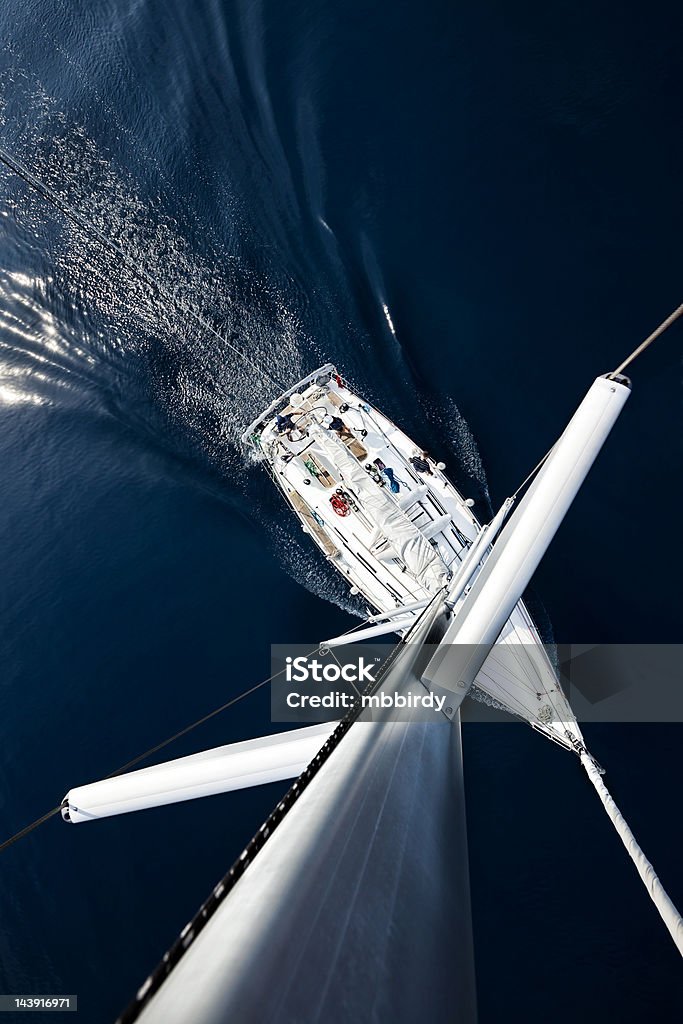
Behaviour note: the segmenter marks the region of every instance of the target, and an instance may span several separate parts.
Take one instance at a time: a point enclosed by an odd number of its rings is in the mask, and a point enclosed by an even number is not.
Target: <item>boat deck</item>
[[[465,501],[434,461],[382,414],[353,392],[330,366],[267,409],[261,421],[250,428],[250,440],[260,449],[275,479],[299,517],[302,526],[346,578],[354,592],[360,591],[374,611],[386,611],[430,597],[439,584],[445,585],[462,558],[463,552],[478,532],[479,524]],[[430,571],[418,571],[429,561]]]

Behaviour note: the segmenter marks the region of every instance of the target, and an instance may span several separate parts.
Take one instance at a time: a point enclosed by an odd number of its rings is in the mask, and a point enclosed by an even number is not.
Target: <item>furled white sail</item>
[[[681,955],[683,956],[683,919],[662,885],[654,869],[637,842],[627,823],[606,787],[592,758],[586,751],[581,756],[581,762],[590,780],[595,788],[606,811],[629,854],[646,888]]]
[[[324,744],[334,728],[334,723],[324,723],[223,746],[132,772],[71,789],[64,800],[62,813],[65,820],[77,823],[212,795],[297,777]]]
[[[430,689],[448,696],[452,713],[458,707],[483,665],[482,648],[487,651],[496,642],[617,419],[630,393],[629,384],[605,377],[597,377],[500,536],[422,678]],[[468,647],[467,659],[452,649],[455,644]],[[477,683],[487,690],[488,682],[483,679]]]

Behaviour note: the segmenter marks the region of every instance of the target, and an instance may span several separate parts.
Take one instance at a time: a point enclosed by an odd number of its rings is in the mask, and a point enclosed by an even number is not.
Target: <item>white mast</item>
[[[475,1024],[476,1003],[460,729],[434,710],[429,721],[358,721],[329,742],[331,749],[319,767],[303,775],[263,827],[269,840],[260,831],[193,921],[189,922],[160,968],[143,986],[121,1021],[140,1019],[148,1024],[223,1024],[227,1021],[255,1021],[266,1024],[287,1020],[321,1024],[328,1020],[368,1020],[371,1016],[403,1024],[425,1017],[432,1024],[452,1022],[455,1007],[459,1023]],[[443,617],[443,599],[438,595],[413,629],[410,643],[402,644],[385,681],[388,688],[419,688],[419,661],[425,641]]]

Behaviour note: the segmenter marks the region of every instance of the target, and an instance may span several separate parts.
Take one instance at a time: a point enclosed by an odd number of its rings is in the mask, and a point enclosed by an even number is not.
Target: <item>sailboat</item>
[[[429,1022],[475,1021],[476,1002],[460,724],[461,703],[472,696],[510,713],[580,758],[682,955],[683,922],[607,791],[522,595],[630,394],[631,383],[621,370],[597,377],[559,439],[519,491],[483,526],[444,472],[445,468],[353,389],[334,365],[327,363],[284,391],[245,430],[243,440],[271,477],[307,535],[368,609],[364,622],[349,634],[319,641],[323,649],[393,634],[400,638],[370,689],[375,693],[423,692],[440,697],[438,705],[415,721],[392,713],[373,720],[359,699],[341,721],[320,723],[225,746],[75,788],[64,797],[61,816],[71,824],[284,779],[296,780],[118,1019],[122,1022],[215,1024],[231,1021],[280,1024],[355,1021]]]
[[[62,817],[73,824],[275,781],[296,780],[121,1014],[119,1023],[172,1024],[339,1024],[347,1022],[466,1024],[477,1019],[459,708],[471,696],[511,713],[579,758],[681,955],[683,951],[683,921],[608,792],[521,596],[631,393],[627,366],[683,314],[682,304],[615,371],[596,378],[560,438],[488,524],[480,525],[471,507],[429,455],[351,388],[336,367],[327,363],[281,393],[246,430],[244,438],[322,554],[367,604],[366,621],[349,636],[327,639],[322,648],[393,634],[400,639],[372,685],[375,692],[400,694],[416,690],[440,698],[420,720],[365,714],[361,697],[339,723],[320,723],[213,749],[132,772],[127,770],[69,791],[61,804]],[[0,148],[0,162],[175,309],[221,343],[269,386],[278,383],[271,373],[74,208],[16,158]],[[56,807],[0,845],[1,851],[60,811]]]

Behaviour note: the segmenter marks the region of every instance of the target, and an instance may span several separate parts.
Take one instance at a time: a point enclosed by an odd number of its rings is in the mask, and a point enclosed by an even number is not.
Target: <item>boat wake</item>
[[[333,252],[336,278],[335,295],[306,294],[277,256],[257,247],[235,191],[226,183],[224,216],[231,220],[229,240],[154,166],[154,187],[120,165],[61,109],[56,100],[31,74],[0,73],[2,144],[65,206],[94,228],[88,233],[3,167],[0,176],[9,237],[0,274],[0,403],[46,405],[59,409],[76,407],[95,415],[109,415],[142,434],[149,443],[196,469],[195,483],[262,523],[284,568],[310,590],[354,614],[360,608],[291,526],[281,526],[279,506],[268,499],[238,439],[245,425],[274,395],[273,383],[235,353],[238,348],[271,376],[288,384],[331,355],[374,401],[400,409],[416,391],[387,301],[382,297],[378,308],[390,338],[395,389],[383,373],[382,341],[374,349],[363,315],[353,308],[353,298],[336,246]],[[482,463],[474,439],[452,399],[418,393],[421,411],[440,445],[449,449],[461,477],[478,483],[480,494],[488,495]],[[97,236],[107,238],[143,271],[140,277]],[[382,279],[373,257],[367,265],[371,292]],[[337,314],[313,342],[310,324],[321,323],[336,309]],[[183,312],[183,308],[206,320],[224,341]],[[323,248],[329,250],[329,228],[324,228]],[[14,114],[17,105],[24,111],[20,121]]]

